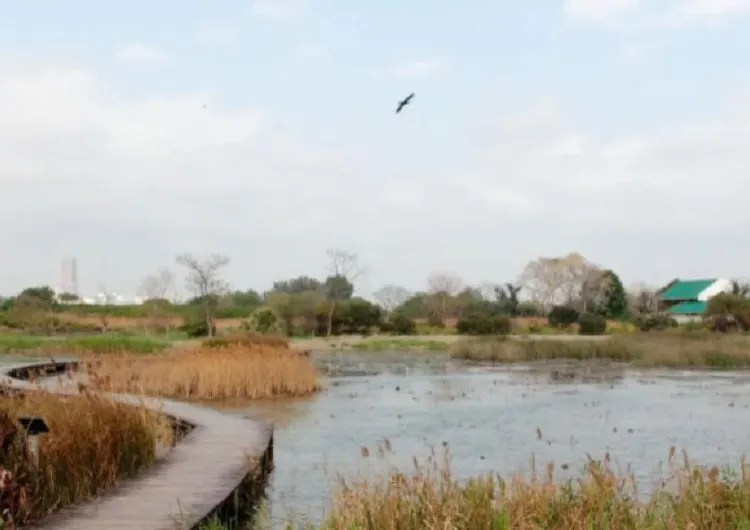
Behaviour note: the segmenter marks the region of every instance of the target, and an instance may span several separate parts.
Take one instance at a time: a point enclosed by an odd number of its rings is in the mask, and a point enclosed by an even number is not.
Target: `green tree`
[[[270,292],[278,292],[290,294],[297,294],[305,292],[321,292],[323,289],[323,285],[320,280],[304,275],[299,276],[299,277],[286,280],[277,281],[273,283]]]
[[[605,284],[603,305],[598,312],[608,318],[622,318],[626,316],[628,312],[628,297],[624,287],[618,275],[613,270],[606,270],[603,275]]]
[[[54,297],[54,293],[49,287],[27,288],[14,299],[8,311],[7,322],[10,326],[30,331],[34,333],[42,333],[51,334],[60,323],[54,314],[57,304]]]
[[[427,318],[429,310],[429,305],[427,299],[429,295],[424,292],[418,292],[407,298],[404,302],[393,309],[393,312],[401,314],[411,319]]]
[[[505,313],[511,317],[519,316],[519,304],[520,306],[519,295],[523,287],[512,283],[505,283],[504,285],[495,287],[495,293],[496,301],[504,307]]]
[[[232,305],[236,307],[249,308],[256,308],[262,305],[263,301],[261,296],[257,291],[250,289],[243,291],[233,291],[229,296]]]
[[[37,287],[30,287],[25,289],[20,293],[19,298],[24,296],[27,297],[32,297],[37,299],[52,306],[57,304],[54,290],[48,286],[39,286]]]
[[[58,297],[61,302],[67,302],[67,303],[80,301],[80,297],[77,295],[72,293],[68,293],[64,292],[65,293],[60,293]]]

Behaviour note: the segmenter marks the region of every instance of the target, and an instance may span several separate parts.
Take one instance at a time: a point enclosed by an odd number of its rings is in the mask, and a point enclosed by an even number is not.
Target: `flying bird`
[[[411,99],[415,96],[415,93],[411,93],[411,94],[404,99],[404,100],[400,101],[396,110],[396,113],[400,113],[403,108],[410,103]]]

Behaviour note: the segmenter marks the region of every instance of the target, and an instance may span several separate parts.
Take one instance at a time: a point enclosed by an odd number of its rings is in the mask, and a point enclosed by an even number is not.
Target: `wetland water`
[[[676,371],[638,372],[612,366],[553,364],[507,368],[469,366],[449,361],[445,355],[389,352],[367,353],[314,353],[320,367],[333,369],[325,391],[313,399],[260,405],[231,412],[275,422],[275,469],[269,494],[272,520],[278,528],[295,513],[317,520],[329,505],[330,488],[339,473],[349,476],[385,469],[386,463],[409,469],[414,456],[428,456],[430,444],[440,451],[443,441],[451,448],[453,472],[461,478],[491,470],[505,475],[529,470],[532,453],[541,472],[548,460],[557,463],[559,476],[566,476],[559,466],[569,464],[569,473],[577,473],[586,461],[586,453],[600,459],[607,451],[624,470],[629,463],[645,491],[657,479],[660,462],[666,464],[669,445],[686,450],[693,460],[702,464],[738,464],[742,454],[750,448],[750,376],[743,374]],[[377,459],[376,443],[388,437],[393,449],[385,461]],[[371,449],[368,459],[360,455],[362,445]]]

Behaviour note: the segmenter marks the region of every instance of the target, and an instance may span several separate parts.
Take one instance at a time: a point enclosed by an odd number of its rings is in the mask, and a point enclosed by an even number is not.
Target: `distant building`
[[[702,318],[706,310],[708,300],[714,296],[723,292],[732,292],[732,281],[725,279],[709,279],[687,280],[675,279],[656,293],[660,310],[664,310],[679,322],[688,322]]]
[[[77,260],[74,258],[66,258],[62,260],[60,292],[79,295],[78,275],[77,266]]]

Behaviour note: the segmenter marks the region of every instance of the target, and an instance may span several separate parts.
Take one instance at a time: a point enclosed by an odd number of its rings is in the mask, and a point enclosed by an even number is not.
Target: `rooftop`
[[[686,301],[671,307],[667,310],[668,313],[678,315],[688,315],[701,314],[705,313],[707,306],[707,302],[697,301]]]
[[[716,279],[701,279],[697,280],[678,280],[674,282],[658,295],[661,301],[681,301],[696,300],[699,294],[716,282]]]

